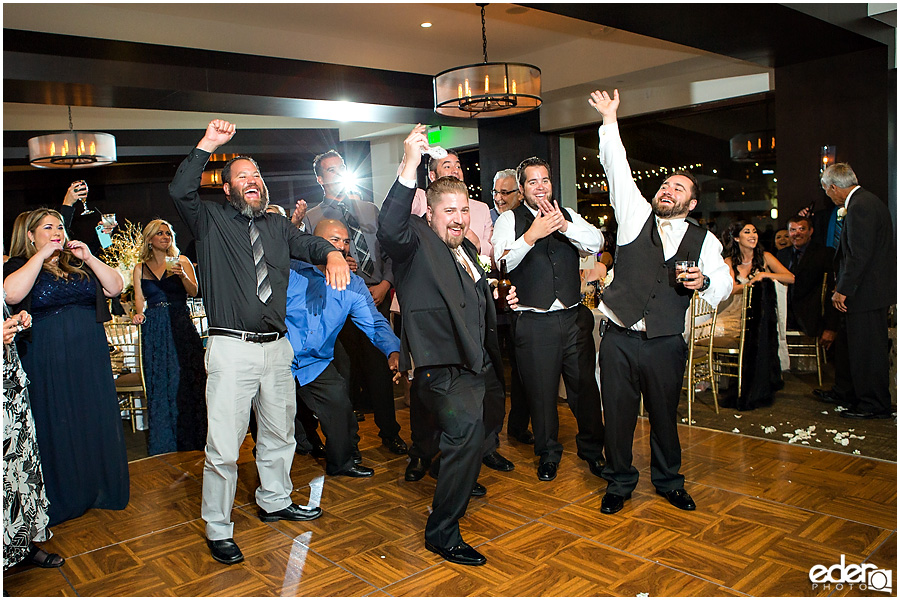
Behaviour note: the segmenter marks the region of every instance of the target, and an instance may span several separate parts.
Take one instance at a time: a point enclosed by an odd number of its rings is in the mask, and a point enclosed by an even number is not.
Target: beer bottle
[[[497,313],[505,313],[510,311],[506,298],[510,291],[512,284],[508,277],[505,258],[499,261],[500,267],[500,272],[499,279],[497,284],[498,298],[496,302]]]

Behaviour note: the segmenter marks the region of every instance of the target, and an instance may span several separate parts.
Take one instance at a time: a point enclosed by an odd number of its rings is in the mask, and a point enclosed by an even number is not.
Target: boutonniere
[[[847,209],[846,208],[842,206],[843,207],[839,207],[837,213],[837,217],[839,220],[844,218],[845,217],[847,213]]]
[[[491,271],[491,261],[488,256],[479,254],[477,256],[479,264],[486,273]]]

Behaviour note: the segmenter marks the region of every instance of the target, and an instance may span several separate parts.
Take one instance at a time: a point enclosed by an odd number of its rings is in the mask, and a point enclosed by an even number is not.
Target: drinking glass
[[[173,256],[166,256],[165,259],[166,269],[169,273],[173,272],[174,266],[178,264],[179,260],[179,255]]]
[[[696,265],[695,261],[677,261],[675,264],[676,281],[683,282],[688,279],[688,269],[695,267]]]
[[[88,189],[88,186],[85,180],[80,180],[80,185],[77,189],[79,193],[83,191],[84,194],[81,199],[83,206],[83,211],[80,215],[87,215],[96,212],[92,209],[88,208],[86,201]]]
[[[111,229],[117,226],[116,213],[107,213],[101,215],[101,220],[105,228]]]

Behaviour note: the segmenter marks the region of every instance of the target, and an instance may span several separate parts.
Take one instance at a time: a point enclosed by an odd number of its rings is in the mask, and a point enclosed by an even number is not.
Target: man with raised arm
[[[616,120],[619,97],[617,89],[611,98],[606,91],[594,91],[588,101],[604,119],[599,131],[599,155],[610,185],[610,198],[618,225],[616,258],[613,282],[607,287],[599,307],[609,318],[600,344],[599,355],[606,435],[605,446],[607,463],[601,475],[609,483],[600,510],[607,515],[620,511],[638,483],[638,470],[632,465],[632,446],[641,397],[648,412],[651,431],[651,480],[657,492],[680,510],[694,510],[697,506],[685,489],[681,466],[681,451],[676,422],[687,353],[683,335],[686,314],[694,291],[714,307],[731,293],[732,277],[721,256],[722,246],[710,232],[685,220],[698,201],[700,187],[691,173],[677,172],[665,180],[649,204],[641,195],[632,177]],[[695,261],[683,283],[675,281],[675,261]]]
[[[202,172],[211,154],[235,135],[235,125],[219,119],[211,121],[202,139],[181,164],[168,189],[178,211],[197,242],[200,279],[210,326],[206,353],[208,428],[203,479],[201,516],[206,523],[207,543],[214,559],[227,565],[243,561],[243,556],[233,537],[231,514],[236,490],[238,453],[247,431],[252,403],[259,425],[256,461],[260,482],[255,494],[260,520],[313,520],[322,514],[320,507],[301,508],[292,502],[290,470],[296,442],[294,438],[295,395],[291,372],[293,350],[285,335],[286,292],[291,257],[324,267],[327,284],[342,291],[349,284],[350,272],[342,253],[325,240],[303,233],[280,216],[267,214],[268,192],[255,160],[239,155],[223,167],[223,187],[228,203],[202,202],[198,193]]]
[[[429,457],[441,450],[441,467],[425,532],[425,547],[449,561],[465,565],[483,565],[486,558],[462,540],[459,526],[480,468],[484,438],[483,404],[503,396],[502,368],[496,331],[496,315],[492,295],[473,243],[465,237],[469,224],[469,200],[466,185],[456,177],[442,177],[432,182],[427,191],[427,208],[424,218],[410,214],[416,190],[415,172],[428,145],[424,126],[417,125],[404,142],[405,156],[402,170],[388,194],[379,217],[378,239],[393,260],[395,283],[402,312],[401,369],[410,369],[410,352],[415,366],[414,384],[420,402],[436,422],[436,431],[422,442]],[[515,291],[510,292],[507,300],[515,306]]]

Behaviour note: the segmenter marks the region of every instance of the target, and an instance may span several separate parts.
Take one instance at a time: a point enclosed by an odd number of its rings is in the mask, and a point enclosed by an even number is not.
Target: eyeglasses
[[[507,191],[499,190],[492,190],[492,194],[494,195],[498,195],[504,196],[504,197],[517,192],[519,190],[511,190]]]

